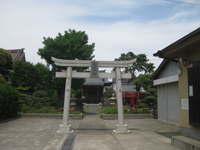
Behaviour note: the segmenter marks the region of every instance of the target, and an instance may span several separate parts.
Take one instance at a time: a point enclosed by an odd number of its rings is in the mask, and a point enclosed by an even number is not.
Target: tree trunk
[[[56,109],[58,109],[64,106],[64,96],[65,88],[63,87],[58,93],[58,98],[56,106]]]

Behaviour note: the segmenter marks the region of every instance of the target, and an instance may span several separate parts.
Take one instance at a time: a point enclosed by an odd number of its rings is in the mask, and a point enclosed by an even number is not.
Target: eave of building
[[[24,48],[20,49],[16,49],[8,50],[6,51],[10,52],[11,55],[14,62],[24,59],[25,61],[25,57]]]
[[[172,76],[164,78],[158,79],[153,81],[153,85],[160,85],[168,83],[177,82],[178,82],[178,78],[179,80],[178,75],[173,75],[175,76]]]
[[[162,58],[169,59],[175,61],[177,61],[177,58],[181,58],[186,59],[187,57],[188,61],[192,61],[188,57],[192,52],[199,51],[200,43],[200,28],[199,28],[194,31],[180,39],[163,49],[152,55]]]

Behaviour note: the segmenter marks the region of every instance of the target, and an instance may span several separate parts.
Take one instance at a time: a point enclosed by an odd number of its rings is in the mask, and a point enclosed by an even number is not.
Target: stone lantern
[[[77,98],[74,98],[74,94],[72,94],[72,97],[70,99],[70,106],[76,106],[76,102]]]
[[[114,93],[113,93],[111,98],[109,98],[110,101],[110,105],[115,106],[116,102],[116,99],[118,98],[116,98]]]

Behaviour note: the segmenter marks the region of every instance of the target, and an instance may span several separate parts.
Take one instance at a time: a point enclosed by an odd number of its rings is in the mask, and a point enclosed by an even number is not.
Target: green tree
[[[157,115],[156,111],[157,109],[157,90],[153,87],[149,89],[145,92],[143,92],[141,93],[146,95],[148,96],[144,99],[138,100],[139,104],[140,102],[140,107],[149,108],[151,110],[153,110],[153,114],[155,119]]]
[[[26,62],[23,60],[22,60],[15,62],[15,64],[14,71],[12,75],[11,82],[12,86],[17,87],[19,86],[24,87],[30,87],[29,92],[33,92],[34,90],[34,88],[39,81],[40,77],[39,79],[39,72],[37,68],[31,63],[30,62]]]
[[[0,49],[0,74],[2,74],[7,81],[8,81],[8,80],[10,76],[10,70],[14,69],[13,68],[13,62],[11,54],[7,51],[1,48]]]
[[[108,95],[109,98],[113,96],[111,95],[116,93],[115,92],[113,89],[114,88],[108,88],[105,94]]]
[[[43,40],[44,47],[39,49],[38,51],[38,55],[40,55],[42,59],[46,60],[48,66],[52,65],[51,66],[51,70],[48,77],[48,86],[57,90],[59,96],[57,104],[57,108],[59,108],[63,106],[63,100],[62,98],[64,93],[65,79],[61,79],[55,78],[55,72],[60,71],[63,69],[66,70],[66,67],[62,67],[56,66],[52,60],[51,61],[51,57],[60,58],[58,59],[79,60],[92,60],[94,57],[93,53],[95,45],[94,43],[90,44],[88,44],[88,35],[83,31],[77,31],[69,29],[69,31],[65,31],[63,36],[60,32],[55,38],[49,38],[51,37],[45,38],[44,36],[44,42]],[[77,80],[72,80],[72,87],[75,91],[76,90],[81,88],[84,81],[83,79],[75,79]],[[83,70],[83,68],[80,68],[76,70],[79,71]]]
[[[149,58],[148,60],[146,54],[140,54],[136,55],[132,52],[128,52],[127,54],[123,53],[121,55],[119,58],[115,58],[115,61],[124,61],[131,60],[136,58],[137,60],[134,64],[133,62],[133,66],[129,68],[125,68],[125,71],[126,73],[129,72],[132,74],[132,77],[130,81],[133,81],[135,79],[137,71],[138,72],[144,72],[145,74],[150,73],[152,73],[154,68],[154,64],[149,62]]]
[[[47,63],[48,64],[52,64],[54,68],[53,60],[52,62],[51,57],[55,57],[61,59],[65,59],[76,60],[74,59],[83,60],[90,60],[95,57],[92,54],[94,50],[94,44],[93,42],[90,46],[88,43],[88,35],[83,31],[77,31],[69,29],[69,31],[65,31],[64,35],[63,35],[60,33],[59,32],[55,39],[49,37],[47,38],[44,37],[43,40],[44,38],[43,44],[45,45],[44,47],[39,49],[38,51],[38,55],[40,55],[42,59],[45,59]]]
[[[43,85],[44,85],[46,81],[45,82],[47,75],[48,77],[49,71],[48,67],[41,63],[38,63],[34,66],[38,69],[39,83]]]
[[[138,91],[139,92],[141,87],[145,88],[144,89],[144,90],[148,90],[150,86],[151,87],[153,84],[153,83],[151,79],[152,74],[141,74],[137,77],[136,77],[133,83],[136,85],[136,91]]]

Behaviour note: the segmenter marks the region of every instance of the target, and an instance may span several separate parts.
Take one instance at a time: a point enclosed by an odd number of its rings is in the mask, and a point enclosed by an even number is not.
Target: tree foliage
[[[152,74],[141,74],[137,77],[136,77],[133,83],[136,85],[136,91],[138,91],[139,92],[141,87],[145,88],[143,89],[146,90],[153,85],[153,83],[151,79]]]
[[[38,51],[38,55],[40,55],[42,59],[46,59],[47,65],[51,66],[51,69],[47,78],[48,82],[47,83],[47,87],[51,88],[58,91],[59,99],[58,103],[57,104],[57,108],[63,107],[62,106],[61,97],[64,93],[65,79],[55,78],[55,72],[58,72],[62,70],[66,70],[66,67],[62,67],[56,66],[52,60],[51,61],[51,57],[54,57],[60,59],[77,60],[90,60],[94,57],[93,53],[95,45],[94,43],[90,44],[88,44],[88,35],[83,31],[77,31],[69,29],[69,31],[65,31],[63,35],[60,33],[54,38],[49,37],[47,38],[43,37],[44,41],[43,40],[44,47],[39,49]],[[75,79],[77,80],[72,80],[72,89],[77,90],[81,88],[85,80],[81,79]],[[77,72],[83,70],[83,68],[76,68]]]
[[[49,73],[49,71],[48,67],[41,63],[38,63],[34,66],[37,68],[38,72],[39,80],[38,84],[42,84],[41,85],[45,86],[46,79]]]
[[[140,54],[136,55],[132,52],[128,52],[127,54],[124,53],[123,52],[119,58],[115,58],[115,61],[124,61],[131,60],[136,58],[138,60],[134,63],[132,64],[134,65],[129,68],[125,68],[125,71],[126,73],[129,72],[132,74],[132,79],[130,80],[132,80],[136,77],[136,73],[139,72],[144,72],[145,74],[150,73],[152,73],[154,68],[154,64],[149,62],[149,58],[148,60],[146,54]]]
[[[5,84],[6,82],[6,81],[2,74],[0,74],[0,85],[1,83]]]
[[[40,55],[42,59],[45,59],[48,64],[53,64],[53,62],[51,59],[51,57],[55,57],[61,59],[65,59],[76,60],[74,59],[83,60],[91,60],[94,56],[92,54],[94,50],[94,44],[93,42],[90,46],[88,43],[88,37],[86,33],[85,32],[72,30],[69,29],[69,31],[65,31],[63,36],[60,32],[54,39],[49,37],[47,38],[43,37],[44,41],[43,40],[44,47],[39,49],[38,51],[38,55]]]
[[[13,74],[11,80],[11,82],[14,87],[22,86],[23,87],[30,87],[29,91],[33,92],[34,90],[34,88],[39,81],[39,72],[37,68],[31,63],[29,62],[25,62],[24,60],[20,60],[20,61],[15,62],[15,65]]]
[[[155,118],[156,118],[157,102],[157,91],[156,89],[152,87],[153,88],[148,89],[146,92],[142,92],[142,94],[144,94],[148,96],[144,99],[138,100],[139,104],[140,102],[140,107],[148,108],[152,110],[153,110],[154,119]]]
[[[8,117],[12,115],[17,113],[18,109],[18,94],[17,90],[13,87],[7,84],[0,84],[0,118]]]
[[[0,49],[0,74],[2,74],[6,80],[8,80],[10,76],[10,70],[14,69],[13,68],[13,62],[11,54],[7,51],[1,48]]]

